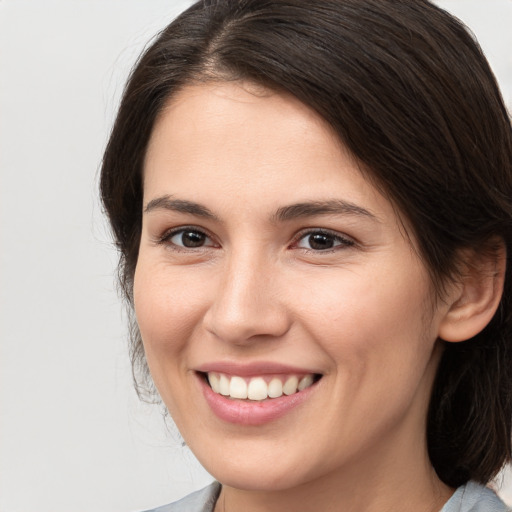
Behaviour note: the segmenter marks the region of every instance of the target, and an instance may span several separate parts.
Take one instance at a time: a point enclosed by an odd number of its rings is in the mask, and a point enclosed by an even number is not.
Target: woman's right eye
[[[190,249],[213,246],[215,245],[211,238],[201,231],[189,228],[185,228],[169,233],[163,238],[162,242],[169,243],[181,248]]]

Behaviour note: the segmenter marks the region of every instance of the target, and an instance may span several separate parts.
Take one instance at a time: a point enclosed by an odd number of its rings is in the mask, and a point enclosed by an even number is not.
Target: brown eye
[[[297,247],[298,247],[314,251],[322,251],[350,246],[354,244],[354,242],[337,234],[320,231],[313,231],[305,234],[298,242]]]
[[[206,245],[213,245],[210,239],[207,235],[202,232],[195,230],[188,229],[184,229],[177,232],[175,232],[169,240],[171,243],[177,246],[187,248],[197,248],[202,247]]]
[[[333,247],[335,242],[334,237],[322,234],[313,234],[308,236],[308,242],[310,247],[315,250],[322,250],[329,249]]]

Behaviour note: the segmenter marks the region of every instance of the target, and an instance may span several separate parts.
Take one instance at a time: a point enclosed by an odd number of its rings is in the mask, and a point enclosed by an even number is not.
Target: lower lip
[[[249,426],[256,426],[271,422],[278,419],[302,404],[308,399],[316,387],[317,383],[292,395],[284,395],[278,398],[268,399],[261,401],[256,401],[232,399],[216,393],[210,387],[202,376],[198,375],[204,396],[213,413],[220,419],[230,423]]]

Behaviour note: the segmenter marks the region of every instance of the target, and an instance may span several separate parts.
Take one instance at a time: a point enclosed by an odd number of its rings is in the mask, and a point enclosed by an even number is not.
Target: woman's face
[[[224,484],[244,489],[285,489],[343,474],[370,476],[372,471],[393,471],[394,465],[413,468],[421,458],[426,461],[425,434],[426,411],[439,353],[435,340],[445,311],[434,305],[427,272],[389,201],[364,178],[356,163],[318,116],[293,97],[238,83],[212,83],[186,87],[171,100],[155,126],[145,161],[143,227],[134,287],[136,314],[152,376],[161,395],[184,438],[206,469]]]

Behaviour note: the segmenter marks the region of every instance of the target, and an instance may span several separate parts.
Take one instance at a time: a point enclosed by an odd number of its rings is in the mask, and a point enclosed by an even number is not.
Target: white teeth
[[[270,382],[268,386],[268,396],[271,398],[277,398],[283,395],[283,386],[281,380],[276,378],[273,378]]]
[[[229,388],[230,393],[229,393],[232,398],[245,399],[247,398],[247,385],[245,381],[242,377],[232,376]]]
[[[263,378],[255,378],[250,380],[248,387],[248,391],[247,395],[249,399],[254,400],[263,400],[267,398],[267,394],[268,392],[266,383]]]
[[[301,391],[309,387],[313,384],[314,380],[312,375],[307,375],[301,379],[298,385],[298,390]]]
[[[222,374],[220,374],[219,381],[219,393],[225,396],[229,396],[230,394],[230,382],[226,375]]]
[[[213,391],[219,394],[220,392],[219,380],[219,376],[217,374],[211,373],[209,374],[208,375],[208,380]]]
[[[283,386],[283,393],[286,395],[291,395],[297,392],[298,384],[298,378],[294,376],[288,378]]]
[[[268,398],[278,398],[284,395],[292,395],[313,385],[315,377],[311,374],[305,376],[300,379],[295,375],[289,376],[283,383],[283,378],[274,377],[267,383],[268,378],[259,377],[245,378],[238,376],[229,376],[225,374],[209,372],[207,376],[211,387],[215,393],[237,399],[246,399],[258,401],[264,400]]]

